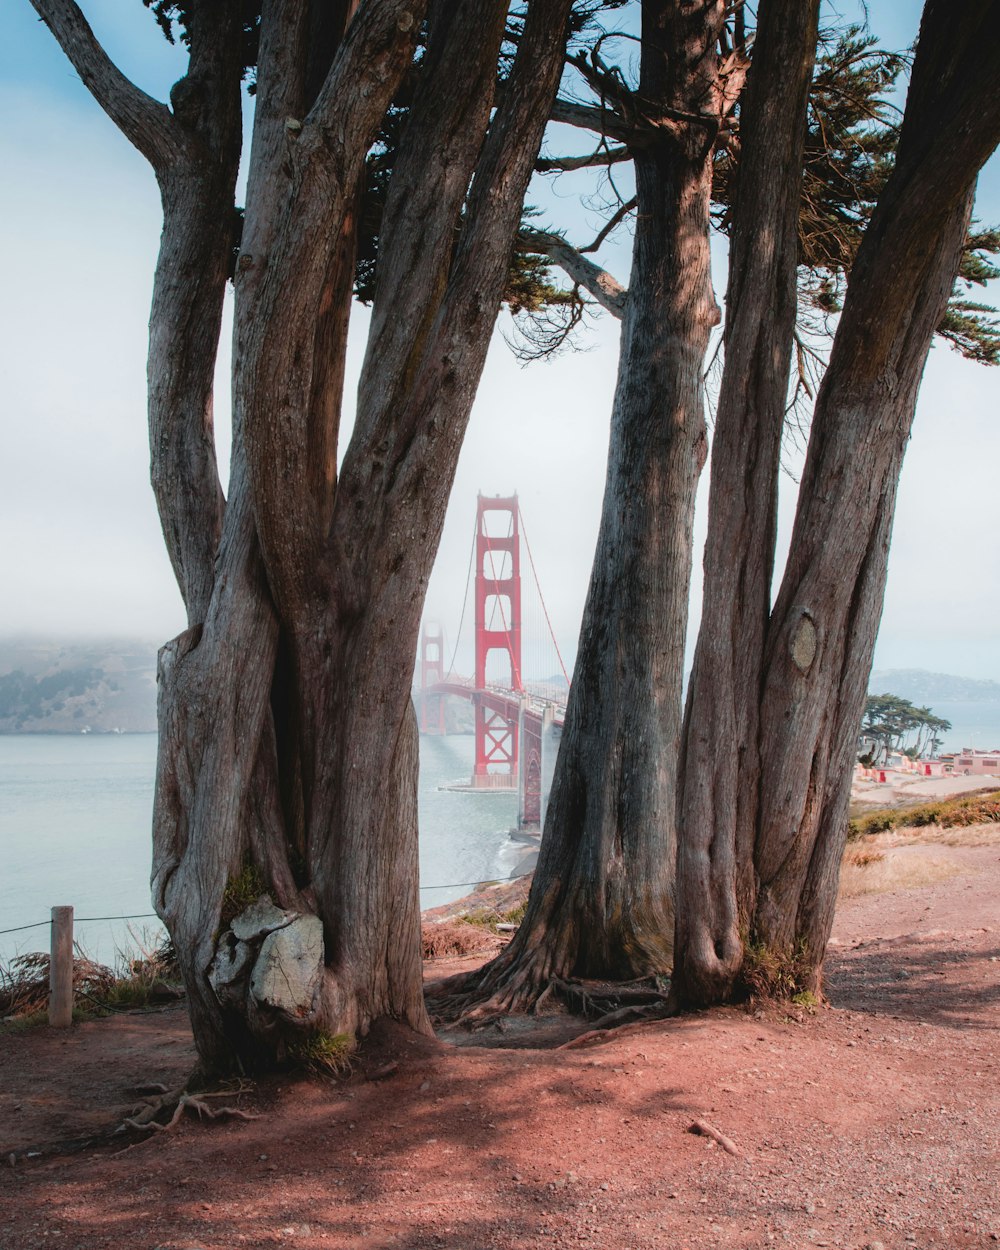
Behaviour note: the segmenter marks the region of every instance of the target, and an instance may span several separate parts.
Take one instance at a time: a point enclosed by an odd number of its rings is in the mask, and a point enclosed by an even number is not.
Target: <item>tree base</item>
[[[518,953],[514,944],[481,968],[430,984],[425,991],[433,1023],[458,1024],[475,1031],[490,1027],[509,1015],[522,1014],[542,1015],[546,1007],[556,1005],[568,1013],[593,1021],[599,1030],[627,1023],[654,1013],[672,1014],[668,978],[650,975],[625,981],[571,977],[554,970],[551,953],[544,945]]]

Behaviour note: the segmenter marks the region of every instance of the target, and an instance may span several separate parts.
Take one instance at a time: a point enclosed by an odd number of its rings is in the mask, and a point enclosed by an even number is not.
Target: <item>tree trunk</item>
[[[624,315],[618,381],[612,415],[608,475],[597,549],[540,855],[524,920],[508,950],[480,973],[453,987],[462,1006],[487,999],[484,1012],[528,1008],[554,979],[572,976],[625,979],[670,971],[677,756],[681,729],[681,694],[695,492],[706,449],[702,372],[710,331],[719,318],[710,279],[709,234],[711,155],[722,111],[716,45],[724,14],[722,4],[644,3],[640,97],[681,113],[705,115],[706,125],[686,121],[667,126],[635,152],[638,209],[631,279]]]
[[[858,253],[827,373],[819,393],[785,575],[771,617],[766,645],[760,718],[760,804],[754,862],[758,885],[750,936],[770,966],[784,966],[783,982],[817,990],[832,918],[845,835],[851,772],[881,608],[897,486],[926,356],[952,286],[968,224],[975,178],[1000,137],[1000,49],[995,38],[1000,6],[992,0],[964,5],[960,14],[944,0],[927,0],[895,167]]]
[[[377,4],[360,10],[315,101],[295,99],[281,67],[296,61],[306,23],[287,8],[263,34],[257,123],[243,244],[237,275],[234,478],[212,605],[201,637],[183,638],[164,664],[164,722],[173,726],[161,762],[159,899],[184,964],[202,1063],[211,1070],[268,1066],[314,1032],[361,1035],[383,1014],[427,1031],[420,962],[416,800],[418,740],[408,692],[423,600],[463,436],[502,293],[522,201],[559,73],[569,0],[534,0],[504,102],[493,112],[496,67],[507,5],[450,1],[432,5],[429,42],[382,225],[376,300],[355,429],[338,482],[334,461],[347,319],[340,314],[353,272],[352,225],[362,162],[403,67],[402,19],[368,34],[358,28],[379,18]],[[356,60],[376,88],[351,104],[351,43],[368,50]],[[269,900],[234,913],[234,898],[248,881]],[[289,975],[294,994],[268,989],[269,966]]]
[[[681,772],[682,803],[678,838],[676,944],[673,989],[679,1001],[712,1002],[728,997],[740,968],[754,896],[753,847],[757,816],[759,759],[759,692],[773,571],[780,455],[796,307],[798,230],[807,98],[815,58],[819,0],[763,0],[759,9],[753,59],[741,116],[742,140],[730,254],[724,372],[714,430],[702,618],[689,689]]]
[[[363,1034],[381,1014],[427,1030],[420,967],[416,805],[417,739],[409,692],[422,604],[465,429],[507,277],[523,201],[562,68],[570,0],[530,0],[503,99],[495,106],[497,66],[508,10],[507,0],[335,0],[264,0],[261,12],[254,136],[236,282],[233,447],[229,500],[223,505],[212,447],[211,382],[235,217],[232,199],[240,137],[239,87],[246,52],[240,0],[185,4],[174,17],[190,47],[190,72],[172,91],[173,113],[128,82],[98,44],[74,0],[33,0],[87,86],[127,137],[150,159],[163,191],[165,226],[154,291],[149,374],[153,478],[170,555],[188,608],[190,628],[161,651],[153,890],[184,974],[201,1066],[210,1074],[268,1068],[316,1033]],[[336,464],[359,189],[364,161],[403,78],[416,71],[418,81],[382,221],[375,306],[355,429],[338,483]],[[427,47],[414,71],[415,41],[429,6]]]

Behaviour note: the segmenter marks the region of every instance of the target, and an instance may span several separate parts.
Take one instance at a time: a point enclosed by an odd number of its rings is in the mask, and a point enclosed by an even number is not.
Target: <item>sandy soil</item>
[[[896,834],[867,846],[907,865],[908,889],[885,867],[840,904],[828,962],[828,1005],[812,1014],[797,1009],[727,1010],[634,1027],[593,1048],[556,1051],[519,1027],[476,1035],[460,1047],[385,1032],[344,1081],[277,1079],[232,1095],[228,1101],[260,1116],[256,1120],[182,1124],[147,1141],[48,1153],[52,1143],[77,1141],[117,1121],[146,1082],[179,1083],[193,1062],[184,1012],[176,1009],[79,1025],[64,1035],[42,1028],[0,1039],[0,1248],[18,1250],[48,1246],[229,1250],[233,1247],[495,1250],[558,1246],[739,1250],[770,1246],[966,1250],[1000,1242],[1000,921],[997,910],[1000,845],[996,828],[966,833],[973,845],[923,844]],[[729,1139],[737,1154],[688,1129],[700,1118]],[[559,1016],[547,1021],[546,1035],[563,1039],[580,1025]]]
[[[855,779],[852,785],[852,802],[879,806],[894,806],[901,802],[928,802],[986,790],[997,790],[1000,779],[991,775],[921,777],[913,773],[896,770],[885,770],[886,782],[880,782],[867,779]]]

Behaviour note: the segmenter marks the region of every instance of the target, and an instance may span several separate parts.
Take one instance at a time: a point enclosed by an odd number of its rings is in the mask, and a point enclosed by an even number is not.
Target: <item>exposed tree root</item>
[[[674,1013],[663,977],[647,977],[623,983],[560,976],[553,967],[555,961],[544,947],[518,957],[509,949],[482,968],[430,984],[426,990],[435,1023],[458,1023],[475,1032],[500,1023],[510,1014],[539,1014],[550,1001],[557,999],[570,1013],[596,1020],[596,1031],[601,1032],[638,1020],[659,1019]]]
[[[126,1117],[117,1131],[121,1132],[130,1129],[138,1131],[172,1131],[186,1111],[203,1119],[212,1120],[230,1118],[253,1120],[260,1116],[231,1106],[213,1107],[205,1100],[230,1097],[242,1091],[241,1085],[235,1088],[195,1094],[189,1093],[186,1088],[170,1091],[158,1087],[160,1091],[155,1097],[146,1099],[135,1108],[131,1117]],[[162,1119],[165,1114],[169,1116],[166,1120]]]
[[[6,1157],[11,1167],[18,1163],[120,1145],[123,1137],[131,1132],[153,1133],[172,1130],[186,1111],[211,1120],[229,1118],[248,1120],[258,1119],[258,1115],[228,1106],[213,1108],[204,1100],[237,1096],[248,1086],[244,1082],[222,1090],[190,1094],[185,1086],[171,1091],[158,1082],[136,1086],[130,1093],[156,1096],[145,1097],[121,1123],[85,1137],[52,1141],[9,1152]],[[152,1136],[146,1136],[116,1152],[122,1153],[152,1140]]]
[[[540,948],[520,959],[514,958],[509,947],[484,967],[430,984],[426,989],[434,1022],[457,1022],[474,1031],[488,1027],[507,1015],[537,1012],[538,1008],[556,991],[558,977],[554,976],[546,952]]]
[[[688,1128],[689,1133],[705,1136],[716,1142],[724,1150],[735,1157],[742,1158],[743,1153],[730,1138],[705,1120],[697,1119]]]
[[[631,1008],[619,1013],[611,1013],[619,1019],[612,1021],[610,1017],[605,1017],[603,1025],[583,1033],[556,1048],[562,1050],[581,1049],[606,1043],[645,1028],[651,1024],[671,1017],[678,1013],[669,1001],[661,1006],[652,1006],[643,1009]],[[641,1013],[641,1018],[636,1019],[637,1013]]]

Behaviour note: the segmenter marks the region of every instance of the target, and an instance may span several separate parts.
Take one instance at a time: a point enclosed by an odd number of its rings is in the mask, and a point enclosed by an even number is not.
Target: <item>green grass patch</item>
[[[469,912],[456,918],[457,922],[483,928],[496,933],[500,924],[520,924],[527,912],[527,900],[510,909],[502,910],[490,908],[485,908]]]
[[[889,831],[895,828],[909,828],[936,825],[942,827],[963,827],[1000,821],[1000,791],[988,791],[980,793],[908,807],[878,809],[855,817],[848,822],[848,840],[855,840],[868,835]]]
[[[257,866],[249,862],[234,876],[228,880],[222,899],[220,919],[220,932],[229,928],[233,920],[254,903],[263,894],[268,892],[267,883]]]
[[[321,1031],[310,1036],[290,1049],[290,1054],[296,1062],[315,1075],[339,1077],[348,1073],[351,1069],[351,1057],[355,1049],[355,1039],[349,1034],[331,1034]]]

